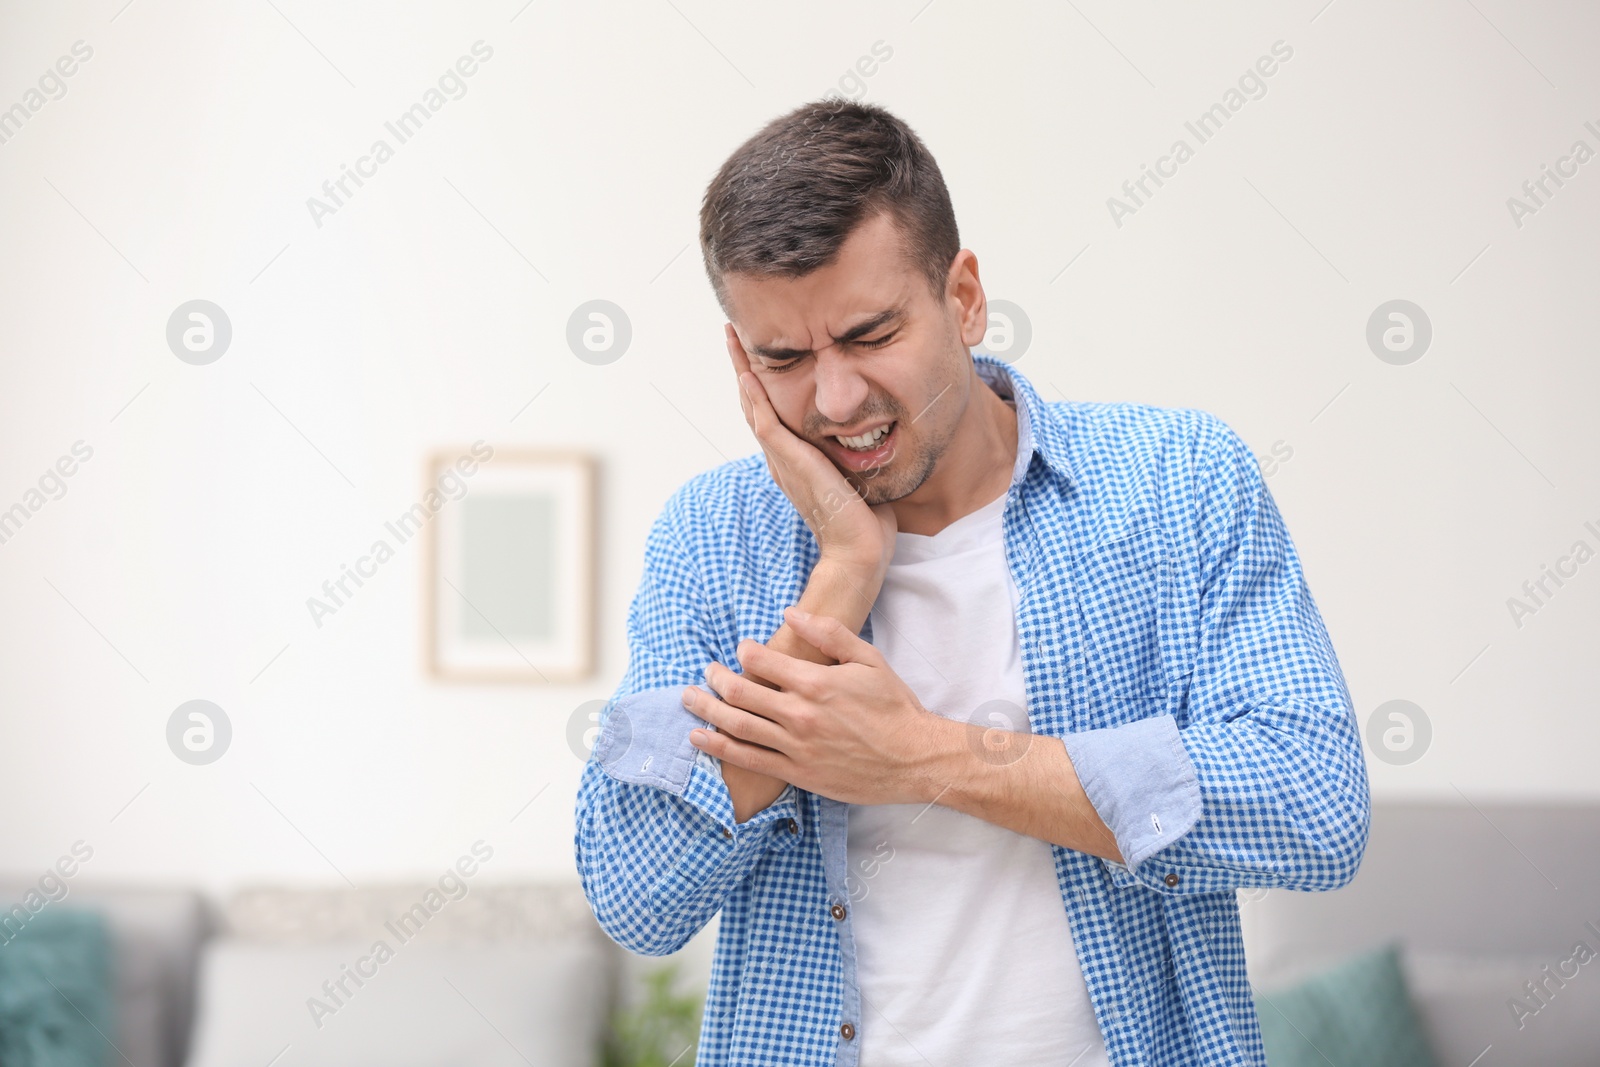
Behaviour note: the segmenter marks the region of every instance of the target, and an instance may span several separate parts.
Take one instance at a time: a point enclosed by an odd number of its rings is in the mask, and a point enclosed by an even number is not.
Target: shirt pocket
[[[1150,716],[1163,710],[1168,687],[1167,666],[1162,653],[1163,613],[1172,613],[1168,549],[1158,527],[1146,525],[1118,534],[1080,553],[1072,563],[1087,683],[1084,695],[1091,709],[1090,727],[1110,726]]]

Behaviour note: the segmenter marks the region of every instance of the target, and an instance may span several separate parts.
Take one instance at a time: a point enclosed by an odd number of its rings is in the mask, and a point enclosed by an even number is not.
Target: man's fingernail
[[[808,621],[812,618],[811,614],[802,610],[797,607],[791,607],[787,609],[793,617],[802,621]]]

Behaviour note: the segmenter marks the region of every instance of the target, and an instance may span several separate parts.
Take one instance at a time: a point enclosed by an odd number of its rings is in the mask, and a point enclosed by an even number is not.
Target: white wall
[[[1579,139],[1600,151],[1595,9],[1574,3],[1230,4],[1225,13],[1109,4],[964,5],[952,0],[789,9],[683,0],[612,5],[203,3],[108,0],[91,4],[0,3],[0,109],[81,39],[94,54],[0,151],[0,509],[14,504],[80,438],[94,454],[1,550],[0,866],[27,873],[86,839],[95,877],[197,882],[217,891],[248,881],[367,881],[435,873],[481,836],[495,845],[492,877],[573,877],[571,800],[582,767],[564,739],[573,708],[610,692],[626,664],[621,629],[648,523],[669,491],[698,470],[750,451],[695,241],[699,195],[723,157],[769,117],[823,93],[880,40],[893,51],[863,86],[917,128],[939,159],[990,296],[1025,308],[1034,337],[1017,364],[1049,398],[1124,399],[1209,409],[1233,424],[1262,456],[1293,449],[1268,482],[1290,524],[1363,717],[1401,697],[1424,707],[1435,736],[1421,760],[1371,766],[1379,796],[1547,797],[1597,794],[1600,561],[1588,563],[1519,629],[1505,601],[1580,538],[1599,550],[1595,350],[1600,162],[1590,162],[1519,228],[1505,201]],[[495,445],[588,448],[603,464],[599,674],[572,686],[446,685],[427,680],[417,658],[421,556],[414,542],[319,630],[304,603],[420,493],[424,454],[481,438]],[[494,57],[336,213],[315,224],[305,203],[480,38]],[[1106,200],[1155,159],[1280,39],[1294,55],[1137,213],[1114,225]],[[173,758],[163,734],[171,710],[194,697],[218,702],[236,729],[225,758],[198,769]],[[220,303],[234,326],[230,350],[207,367],[180,363],[163,339],[172,309],[196,297]],[[627,309],[635,340],[620,362],[590,367],[565,347],[567,315],[597,296]],[[1381,363],[1363,337],[1372,310],[1395,297],[1418,302],[1435,328],[1431,349],[1407,367]]]

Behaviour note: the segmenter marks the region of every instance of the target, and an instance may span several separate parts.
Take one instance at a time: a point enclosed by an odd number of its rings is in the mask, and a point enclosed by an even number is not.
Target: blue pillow
[[[113,1007],[109,940],[102,917],[96,913],[49,906],[34,914],[21,905],[0,917],[0,1039],[0,1063],[8,1067],[104,1067],[121,1058],[113,1051]]]
[[[1267,993],[1257,991],[1254,998],[1269,1067],[1383,1067],[1439,1067],[1417,1015],[1400,965],[1398,945],[1388,945],[1351,958],[1292,987]]]

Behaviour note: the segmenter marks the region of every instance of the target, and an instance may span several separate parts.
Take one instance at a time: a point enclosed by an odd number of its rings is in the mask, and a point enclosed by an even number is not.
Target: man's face
[[[733,273],[724,279],[730,316],[741,343],[778,416],[789,429],[821,450],[872,505],[898,500],[915,491],[930,475],[953,435],[967,403],[972,376],[971,361],[957,324],[966,312],[955,294],[936,302],[921,274],[906,259],[890,216],[882,214],[860,223],[846,240],[834,262],[795,280]]]

